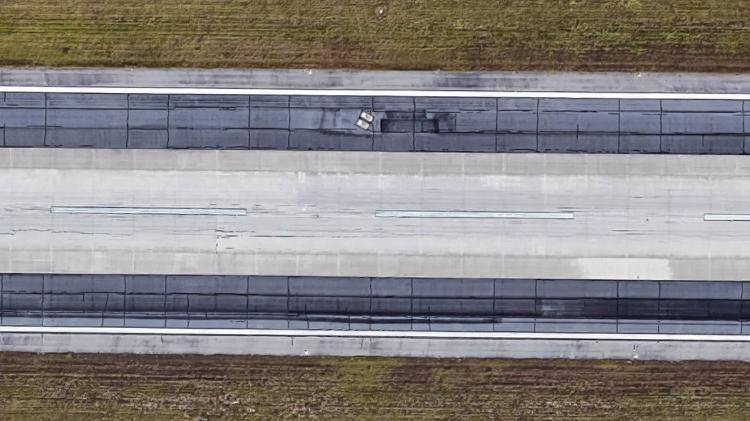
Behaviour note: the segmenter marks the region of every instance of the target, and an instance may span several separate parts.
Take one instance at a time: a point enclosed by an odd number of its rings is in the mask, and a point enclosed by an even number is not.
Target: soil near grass
[[[0,353],[0,419],[118,419],[294,419],[298,418],[383,420],[398,419],[479,419],[680,420],[745,420],[750,412],[750,363],[690,362],[681,363],[608,361],[355,358],[200,356],[163,356]]]
[[[431,69],[458,70],[544,70],[699,71],[750,72],[750,2],[743,0],[500,0],[378,0],[371,2],[344,0],[159,0],[0,0],[0,65],[197,67],[282,68]]]

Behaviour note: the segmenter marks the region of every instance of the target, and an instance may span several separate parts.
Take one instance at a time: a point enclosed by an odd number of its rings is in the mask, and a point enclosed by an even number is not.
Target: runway
[[[474,333],[469,338],[482,338],[481,332],[601,334],[603,338],[619,338],[611,335],[745,335],[743,340],[750,338],[750,282],[649,281],[502,279],[298,277],[240,276],[110,275],[30,275],[0,275],[0,332],[42,332],[69,327],[109,328],[132,328],[136,330],[113,330],[114,333],[169,334],[168,329],[183,333],[201,335],[216,329],[226,335],[243,335],[242,330],[270,329],[296,337],[308,332],[330,330],[343,331],[342,335],[367,334],[409,337],[412,332],[418,337],[426,332],[442,332],[446,338],[451,332]],[[581,339],[587,337],[571,335],[566,339]]]
[[[700,359],[748,359],[750,254],[750,200],[746,195],[750,166],[741,155],[750,154],[750,78],[723,75],[491,74],[266,71],[43,70],[0,69],[0,327],[0,350],[42,352],[252,353],[291,355],[375,355],[480,357]],[[355,125],[363,112],[373,117],[368,128]]]
[[[718,154],[741,155],[750,153],[750,95],[741,93],[513,91],[433,89],[310,89],[254,88],[52,86],[0,86],[0,147],[208,149],[240,149],[298,150],[539,153],[674,154]],[[373,117],[367,128],[354,125],[363,111]]]
[[[748,280],[750,251],[746,246],[750,224],[744,221],[705,221],[706,214],[750,215],[750,199],[746,194],[750,163],[742,157],[727,156],[504,154],[467,154],[247,151],[86,150],[72,149],[0,149],[0,194],[4,199],[0,214],[0,273],[286,275],[290,276],[412,277],[559,279]],[[405,218],[377,216],[378,211],[417,212],[494,212],[500,214],[565,213],[571,219],[437,218],[426,215]],[[239,211],[230,215],[181,214],[55,213],[53,207],[202,209],[217,208]]]
[[[748,360],[750,284],[743,282],[650,281],[646,280],[614,281],[507,279],[347,278],[302,277],[63,275],[0,275],[0,350],[20,352],[55,352],[307,355],[520,358],[548,358],[698,360]]]

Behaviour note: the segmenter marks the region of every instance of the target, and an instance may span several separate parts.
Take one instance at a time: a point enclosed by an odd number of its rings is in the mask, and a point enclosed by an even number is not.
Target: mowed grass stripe
[[[248,67],[497,70],[664,70],[739,71],[750,70],[750,2],[743,0],[601,0],[579,1],[510,0],[500,1],[476,0],[409,0],[370,2],[331,0],[276,0],[260,1],[214,0],[107,1],[97,0],[1,0],[0,5],[0,64],[66,66],[76,65],[133,66]]]
[[[97,354],[36,354],[0,353],[0,419],[61,419],[90,420],[243,419],[276,420],[290,419],[351,420],[534,420],[746,420],[749,409],[750,364],[736,362],[659,362],[473,359],[336,358],[299,357],[125,355]]]

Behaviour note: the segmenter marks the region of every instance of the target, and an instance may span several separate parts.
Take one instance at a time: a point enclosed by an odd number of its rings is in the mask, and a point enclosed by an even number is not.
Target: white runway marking
[[[0,325],[0,333],[55,334],[109,334],[156,335],[196,335],[219,336],[254,336],[263,337],[273,336],[296,337],[343,337],[366,338],[400,338],[423,339],[510,339],[557,340],[658,341],[719,342],[750,342],[750,335],[650,334],[606,334],[584,333],[549,333],[527,332],[457,332],[435,331],[382,331],[360,330],[311,330],[291,329],[287,330],[259,329],[153,328],[77,327],[56,327],[4,326]]]
[[[550,98],[573,99],[643,99],[666,100],[750,100],[750,94],[670,93],[622,92],[570,92],[548,91],[495,91],[461,90],[389,90],[367,89],[282,89],[248,88],[244,89],[230,88],[170,88],[148,87],[82,87],[18,86],[0,86],[0,92],[13,93],[74,93],[97,94],[142,94],[165,95],[223,95],[316,96],[419,97],[468,98]]]
[[[712,214],[708,213],[704,215],[704,221],[725,221],[750,222],[750,214]]]
[[[542,219],[565,220],[571,220],[575,218],[573,212],[502,212],[480,211],[428,211],[406,210],[375,210],[375,217],[392,218],[446,218],[489,219]]]
[[[155,207],[69,207],[51,206],[50,212],[56,214],[101,214],[124,215],[212,215],[235,216],[243,216],[247,215],[247,210],[243,208],[177,208]]]

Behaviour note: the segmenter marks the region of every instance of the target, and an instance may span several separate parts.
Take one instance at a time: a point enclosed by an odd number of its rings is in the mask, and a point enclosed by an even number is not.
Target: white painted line
[[[480,211],[428,211],[406,210],[375,210],[375,217],[392,218],[456,218],[479,219],[532,219],[539,220],[543,219],[562,220],[571,220],[575,218],[574,213],[570,212],[502,212]]]
[[[704,221],[725,221],[750,222],[750,214],[712,214],[708,213],[704,215]]]
[[[140,94],[173,95],[272,95],[317,96],[368,96],[443,97],[454,98],[458,97],[477,98],[558,98],[581,99],[621,99],[704,100],[750,100],[750,94],[672,93],[622,92],[570,92],[548,91],[487,91],[465,90],[405,90],[401,89],[391,90],[353,89],[283,89],[249,88],[244,89],[230,88],[170,88],[148,87],[82,87],[18,86],[0,86],[0,92],[13,93],[77,93],[100,94]]]
[[[632,334],[559,333],[517,332],[457,332],[435,331],[382,331],[360,330],[311,330],[291,329],[287,330],[259,329],[151,328],[82,327],[50,327],[4,326],[0,325],[0,333],[55,334],[80,334],[175,335],[230,336],[251,336],[266,337],[270,336],[299,337],[340,337],[373,338],[438,339],[524,339],[547,340],[624,340],[650,341],[729,342],[750,342],[750,335],[736,335]]]
[[[56,214],[101,214],[124,215],[212,215],[235,216],[243,216],[247,215],[247,210],[243,208],[177,208],[155,207],[69,207],[51,206],[50,212]]]

